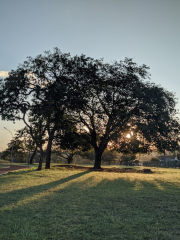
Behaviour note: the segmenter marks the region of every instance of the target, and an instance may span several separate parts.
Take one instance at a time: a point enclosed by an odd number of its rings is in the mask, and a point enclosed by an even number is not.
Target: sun
[[[126,135],[126,138],[131,138],[133,136],[133,132],[131,131],[130,133]]]
[[[127,134],[126,137],[129,138],[132,136],[129,134]]]

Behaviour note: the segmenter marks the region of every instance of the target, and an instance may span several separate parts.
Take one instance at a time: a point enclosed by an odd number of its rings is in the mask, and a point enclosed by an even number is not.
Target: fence
[[[150,167],[160,167],[175,168],[180,168],[180,161],[174,160],[176,161],[158,161],[160,162],[156,161],[158,162],[154,161],[155,162],[151,161],[153,162],[143,162],[143,166]]]

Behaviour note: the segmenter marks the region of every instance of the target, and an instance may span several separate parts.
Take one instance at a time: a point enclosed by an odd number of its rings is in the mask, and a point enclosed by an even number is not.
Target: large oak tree
[[[95,161],[94,168],[98,170],[101,166],[101,157],[108,144],[117,148],[122,149],[122,145],[126,142],[132,142],[130,137],[129,141],[126,136],[132,132],[135,145],[139,142],[138,146],[135,146],[137,152],[142,147],[144,149],[151,144],[157,144],[156,140],[158,136],[166,137],[168,131],[164,131],[167,127],[167,122],[173,121],[176,113],[174,95],[160,87],[148,81],[149,77],[148,68],[146,65],[139,66],[130,59],[125,59],[125,61],[118,62],[114,62],[110,64],[106,64],[101,60],[91,60],[90,68],[95,70],[93,75],[91,71],[87,72],[86,67],[87,65],[82,69],[81,59],[79,57],[79,64],[82,74],[77,70],[75,74],[76,83],[81,89],[79,98],[86,99],[86,104],[79,106],[78,110],[72,113],[72,117],[83,126],[90,138],[90,142],[94,149],[95,153]]]

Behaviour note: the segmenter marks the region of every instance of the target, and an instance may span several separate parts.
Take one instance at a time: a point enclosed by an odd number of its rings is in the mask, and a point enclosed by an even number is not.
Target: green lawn
[[[125,173],[85,172],[66,170],[57,170],[57,169],[37,171],[34,169],[23,170],[5,175],[0,175],[0,239],[7,240],[38,240],[61,239],[84,240],[89,239],[93,240],[110,239],[151,240],[176,240],[180,239],[180,169],[152,169],[157,172],[153,174]]]

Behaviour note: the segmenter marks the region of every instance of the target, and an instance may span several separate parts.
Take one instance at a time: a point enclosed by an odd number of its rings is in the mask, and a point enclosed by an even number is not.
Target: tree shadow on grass
[[[28,168],[23,169],[15,171],[9,172],[5,174],[0,175],[0,181],[2,185],[2,183],[5,184],[12,183],[14,182],[14,178],[15,179],[18,177],[20,177],[24,175],[28,175],[32,173],[33,172],[37,172],[37,168]]]
[[[84,175],[89,173],[91,171],[84,171],[67,177],[59,180],[43,184],[36,186],[29,187],[18,190],[8,192],[4,193],[1,193],[0,198],[0,207],[3,207],[3,199],[5,199],[8,197],[9,204],[12,202],[17,202],[22,199],[30,197],[35,194],[40,194],[51,189],[67,182],[71,181]],[[5,200],[4,204],[5,206],[7,202]],[[25,172],[24,173],[22,172],[21,174],[24,174]]]
[[[112,179],[102,173],[93,173],[78,181],[74,181],[67,185],[62,189],[54,189],[44,197],[15,207],[12,210],[6,211],[1,220],[12,224],[12,228],[17,234],[17,239],[25,239],[25,233],[32,237],[27,239],[76,239],[98,239],[124,239],[179,239],[180,232],[179,227],[176,223],[178,219],[178,209],[180,206],[180,197],[177,193],[179,186],[172,184],[167,185],[165,181],[155,179],[155,181],[149,178],[142,180],[135,176],[134,179],[123,176]],[[19,195],[28,196],[48,190],[59,185],[78,178],[89,172],[81,172],[66,178],[53,182],[39,186],[17,191]],[[6,192],[5,196],[8,200],[10,196]],[[3,226],[8,230],[8,224]],[[13,237],[12,232],[9,237]]]

